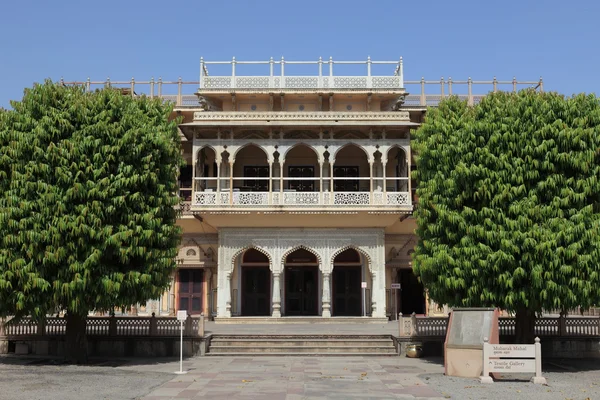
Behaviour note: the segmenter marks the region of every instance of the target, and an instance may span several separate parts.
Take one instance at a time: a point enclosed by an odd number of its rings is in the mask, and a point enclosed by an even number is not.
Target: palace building
[[[415,185],[409,177],[415,163],[410,144],[411,131],[419,126],[427,109],[462,84],[462,95],[472,105],[482,97],[472,93],[472,85],[485,82],[494,91],[498,85],[543,85],[539,82],[486,82],[441,80],[404,82],[403,60],[350,62],[327,60],[304,62],[278,60],[243,62],[234,60],[223,62],[201,61],[199,82],[171,81],[125,82],[133,96],[144,85],[150,97],[160,96],[175,102],[174,117],[181,117],[182,150],[188,164],[181,172],[182,213],[179,223],[184,232],[179,254],[180,263],[168,293],[136,310],[141,314],[173,315],[177,309],[213,317],[218,322],[300,317],[309,318],[367,317],[379,322],[393,317],[395,313],[433,314],[448,311],[429,303],[421,284],[412,273],[411,254],[416,243],[415,222],[411,215],[415,205]],[[426,94],[426,85],[435,85],[438,94]],[[407,85],[421,93],[408,94]],[[191,94],[183,93],[191,86]],[[169,87],[178,91],[167,93]]]

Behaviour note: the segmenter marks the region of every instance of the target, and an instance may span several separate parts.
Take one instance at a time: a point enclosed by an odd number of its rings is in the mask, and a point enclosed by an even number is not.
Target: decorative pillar
[[[277,318],[281,318],[281,306],[280,283],[280,272],[273,272],[273,282],[272,305],[273,309],[272,313],[272,317]]]
[[[221,167],[221,161],[219,160],[216,164],[217,174],[216,172],[217,177],[216,186],[217,198],[217,202],[219,202],[220,183],[221,174],[221,170],[220,165]]]
[[[284,179],[283,181],[284,175],[284,167],[285,159],[280,159],[280,163],[279,161],[280,167],[280,172],[279,170],[280,176],[280,204],[283,204],[283,199],[284,183]]]
[[[373,182],[373,172],[374,164],[373,162],[369,162],[369,182],[370,186],[369,190],[370,194],[371,201],[370,199],[371,205],[373,202],[373,198],[372,200],[373,195],[373,191],[374,187]]]
[[[224,283],[225,283],[224,287],[225,297],[225,313],[224,317],[231,318],[231,273],[230,271],[226,273]]]
[[[233,176],[234,164],[234,160],[233,160],[229,162],[229,167],[230,171],[229,178],[229,189],[230,193],[229,204],[232,205],[233,203]]]
[[[378,305],[381,301],[381,295],[379,285],[377,279],[378,275],[376,271],[372,271],[371,276],[371,317],[385,317],[385,311],[382,313],[378,312]],[[385,297],[385,290],[383,293],[383,297]]]
[[[323,193],[323,162],[319,162],[319,192]]]
[[[330,187],[331,197],[330,195],[331,204],[334,204],[335,201],[334,196],[334,168],[335,160],[331,161],[330,162]]]
[[[323,280],[322,303],[322,318],[331,318],[331,308],[330,301],[331,303],[330,286],[330,272],[323,272]]]
[[[383,186],[384,200],[384,204],[387,204],[387,198],[386,194],[387,190],[386,173],[386,168],[387,160],[382,160],[381,165],[382,163],[382,176]]]
[[[405,150],[407,167],[408,186],[407,184],[408,190],[408,200],[412,205],[412,192],[411,171],[411,153]]]
[[[272,196],[273,182],[272,175],[273,167],[273,163],[270,161],[268,162],[269,166],[269,177],[268,186],[269,194],[268,198],[269,204],[272,204]]]

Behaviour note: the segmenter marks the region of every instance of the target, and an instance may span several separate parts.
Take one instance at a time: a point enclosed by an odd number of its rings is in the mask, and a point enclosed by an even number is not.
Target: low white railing
[[[116,317],[87,317],[86,329],[87,335],[106,336],[180,336],[180,323],[176,317]],[[39,322],[34,321],[30,318],[25,318],[15,324],[8,322],[0,327],[0,336],[12,337],[23,336],[64,335],[66,331],[66,318],[54,317],[48,317],[45,321]],[[188,316],[184,326],[184,336],[202,336],[204,328],[203,317],[194,317]]]
[[[351,206],[411,206],[410,194],[406,192],[297,192],[290,191],[278,192],[233,192],[232,198],[229,191],[226,189],[220,192],[195,192],[192,207],[237,206],[243,207],[284,206],[303,207],[336,206],[342,207]]]
[[[304,111],[300,112],[296,111],[271,111],[267,112],[251,111],[244,112],[236,111],[204,111],[200,112],[194,112],[194,121],[223,123],[223,121],[245,121],[249,120],[288,121],[306,120],[329,121],[356,121],[371,120],[394,121],[410,121],[410,115],[408,111],[385,112],[385,111],[354,112]]]
[[[546,317],[536,318],[535,325],[535,336],[583,337],[600,337],[600,317],[560,317],[556,318]],[[443,317],[403,316],[400,315],[399,322],[400,336],[405,337],[445,337],[448,321],[448,317]],[[514,317],[499,317],[499,334],[502,336],[510,336],[515,335],[515,330],[516,322]]]
[[[211,76],[203,78],[201,89],[310,89],[367,89],[371,88],[390,89],[402,89],[403,85],[401,77],[397,76],[288,76]]]

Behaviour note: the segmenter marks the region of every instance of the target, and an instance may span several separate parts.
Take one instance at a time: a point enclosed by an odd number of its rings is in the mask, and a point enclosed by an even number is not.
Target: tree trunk
[[[84,364],[88,362],[87,353],[87,344],[86,327],[87,317],[73,314],[67,313],[66,318],[67,322],[66,329],[65,354],[65,358],[67,362],[77,364]]]
[[[516,310],[516,316],[515,320],[516,324],[515,331],[515,337],[516,343],[521,344],[533,344],[535,337],[535,312],[525,308]]]

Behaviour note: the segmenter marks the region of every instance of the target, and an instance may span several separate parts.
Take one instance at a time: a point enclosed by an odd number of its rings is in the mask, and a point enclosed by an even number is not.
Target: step
[[[215,317],[214,322],[218,324],[388,324],[388,317],[334,317],[326,318],[318,316],[312,316],[310,317],[226,317]]]
[[[249,333],[247,334],[212,334],[212,340],[219,340],[223,339],[232,340],[310,340],[350,340],[354,341],[377,340],[385,340],[390,341],[392,336],[388,334],[364,335],[332,334],[255,334]]]
[[[241,346],[210,346],[209,353],[240,353],[244,352],[251,353],[327,353],[386,353],[390,352],[395,353],[395,349],[394,346],[365,346],[361,347],[351,346],[308,346],[304,347],[290,346],[249,347]]]
[[[323,352],[315,353],[289,352],[255,353],[244,352],[240,353],[211,353],[209,352],[204,355],[215,357],[223,356],[230,357],[300,357],[307,357],[338,356],[342,357],[346,356],[351,357],[382,357],[397,356],[397,353],[393,352],[387,353],[351,353],[347,352],[333,353],[321,353]]]
[[[393,342],[389,339],[359,340],[355,340],[345,339],[341,340],[321,339],[313,340],[305,339],[297,339],[299,340],[289,339],[278,340],[268,339],[257,340],[255,339],[212,339],[210,344],[213,346],[234,346],[257,347],[280,346],[296,346],[300,347],[313,346],[327,347],[346,346],[365,347],[363,346],[386,345],[393,346]]]

